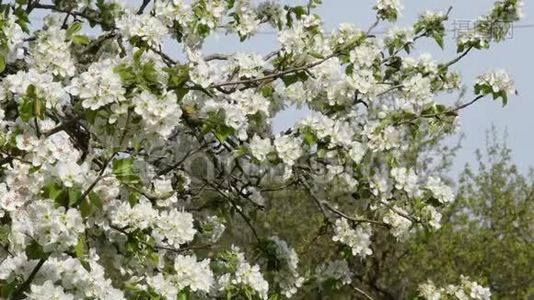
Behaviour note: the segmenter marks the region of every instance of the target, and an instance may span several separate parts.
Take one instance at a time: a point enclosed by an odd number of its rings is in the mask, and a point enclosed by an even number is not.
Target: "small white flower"
[[[271,140],[268,138],[263,139],[257,135],[254,135],[250,142],[249,143],[249,147],[252,155],[260,161],[263,161],[268,157],[266,156],[274,150],[272,145],[271,144]]]
[[[161,212],[154,225],[152,236],[154,237],[158,244],[167,244],[179,248],[181,244],[187,243],[193,240],[196,233],[193,224],[193,215],[187,212],[183,212],[173,209],[173,210]]]
[[[176,272],[172,279],[180,291],[188,286],[190,290],[194,292],[198,291],[209,292],[214,283],[213,274],[209,267],[210,260],[207,259],[197,262],[195,255],[189,256],[178,255],[175,259],[174,264],[174,268]]]
[[[65,293],[64,289],[60,286],[55,286],[50,280],[46,280],[42,285],[31,284],[31,291],[28,295],[27,299],[42,300],[73,300],[75,296]]]
[[[431,191],[433,195],[439,202],[444,203],[449,203],[454,201],[455,197],[454,193],[451,187],[443,183],[441,179],[437,177],[431,177],[433,176],[429,177],[425,186],[427,189]]]
[[[83,73],[78,77],[73,79],[70,86],[66,90],[71,94],[77,96],[82,100],[82,106],[92,110],[96,110],[106,105],[113,103],[118,103],[124,101],[124,97],[125,91],[122,85],[120,76],[114,72],[114,62],[108,59],[94,63],[90,66],[87,71]]]
[[[516,90],[514,86],[514,82],[512,78],[508,73],[503,70],[499,70],[497,71],[483,74],[478,77],[476,83],[478,85],[488,85],[491,89],[493,93],[498,93],[503,92],[507,95],[516,94]]]
[[[332,279],[338,281],[344,285],[348,285],[351,284],[353,274],[349,267],[349,266],[346,260],[336,260],[328,262],[328,264],[324,264],[317,268],[316,272],[316,276],[320,282],[328,281]]]
[[[302,153],[301,144],[301,139],[297,138],[287,135],[277,135],[274,141],[274,147],[282,161],[289,166],[294,165],[295,161],[300,157]]]
[[[148,14],[143,14],[139,15],[129,12],[128,12],[116,21],[116,25],[123,35],[129,39],[137,37],[144,41],[151,46],[156,46],[160,44],[168,33],[168,29],[159,19]]]
[[[339,218],[335,222],[333,241],[337,241],[348,246],[352,249],[352,253],[355,257],[357,255],[363,258],[374,253],[370,247],[371,243],[371,234],[372,236],[371,227],[367,224],[359,224],[354,228],[350,226],[347,220],[343,218]]]
[[[383,217],[383,222],[391,226],[390,230],[393,236],[394,236],[398,239],[404,238],[411,228],[412,223],[406,216],[409,214],[405,210],[396,206],[392,206],[394,207],[388,210]]]
[[[418,182],[419,178],[413,169],[409,169],[402,167],[400,168],[393,168],[391,171],[391,177],[396,181],[395,187],[396,189],[405,191],[411,196],[418,196],[420,193]]]

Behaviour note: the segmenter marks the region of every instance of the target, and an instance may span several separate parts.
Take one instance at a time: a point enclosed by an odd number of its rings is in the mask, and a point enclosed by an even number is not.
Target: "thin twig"
[[[454,59],[446,63],[441,67],[446,68],[447,68],[452,65],[458,62],[459,61],[469,53],[473,48],[474,47],[468,47],[464,52]]]
[[[181,159],[177,162],[165,168],[157,173],[157,176],[161,176],[166,174],[174,169],[178,167],[193,154],[194,154],[198,152],[202,149],[202,147],[197,149],[192,149],[187,152],[182,159]]]
[[[324,58],[313,63],[308,64],[300,67],[297,67],[282,71],[263,76],[263,77],[248,79],[233,81],[218,83],[213,84],[210,86],[214,88],[218,87],[222,87],[232,85],[246,84],[258,82],[271,79],[276,79],[285,75],[305,70],[309,69],[321,64],[327,60],[335,56],[335,54],[332,54]]]
[[[39,271],[46,261],[48,257],[44,258],[41,258],[28,277],[18,288],[13,294],[12,298],[15,299],[22,299],[25,297],[24,293],[29,287],[31,283]]]
[[[143,0],[143,1],[137,12],[138,16],[139,15],[143,14],[144,11],[147,6],[150,2],[152,0]]]
[[[433,118],[438,117],[442,115],[450,115],[455,114],[459,111],[467,107],[472,105],[484,97],[484,95],[480,95],[468,102],[457,106],[453,108],[443,112],[427,114],[422,114],[414,117],[408,120],[406,120],[392,124],[395,126],[401,125],[413,122],[414,121],[421,118]]]
[[[109,164],[113,159],[117,153],[118,152],[114,152],[104,163],[97,177],[92,183],[83,193],[75,204],[75,206],[80,204],[89,194],[94,188],[98,182],[102,179],[103,175],[107,168]]]
[[[370,300],[374,300],[374,298],[373,298],[364,291],[359,288],[355,286],[351,285],[352,288],[357,292],[364,296],[366,299]]]

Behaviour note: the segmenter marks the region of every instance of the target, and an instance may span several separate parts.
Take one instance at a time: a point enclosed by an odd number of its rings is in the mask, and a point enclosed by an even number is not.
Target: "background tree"
[[[531,170],[527,177],[519,173],[517,167],[510,161],[510,151],[505,144],[500,144],[493,134],[484,152],[477,152],[478,168],[474,170],[468,165],[460,178],[458,195],[455,202],[445,210],[441,229],[433,233],[421,232],[408,241],[402,253],[389,260],[381,273],[390,286],[398,286],[397,293],[408,295],[418,288],[414,283],[429,278],[440,285],[444,285],[453,280],[456,274],[472,274],[473,278],[490,286],[498,299],[529,299],[534,294],[534,271],[531,267],[534,263],[533,233],[534,219],[533,201],[534,183]]]

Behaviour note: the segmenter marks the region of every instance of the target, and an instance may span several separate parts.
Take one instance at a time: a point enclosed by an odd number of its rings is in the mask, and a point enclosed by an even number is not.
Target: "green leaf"
[[[42,119],[44,118],[44,111],[45,113],[44,104],[44,99],[38,98],[36,92],[34,85],[29,85],[26,91],[26,93],[22,98],[22,100],[19,106],[19,113],[20,117],[24,122],[28,122],[32,117],[36,117]]]
[[[83,235],[79,235],[78,242],[75,247],[74,250],[75,253],[77,258],[81,259],[81,258],[85,257],[87,251],[86,250],[85,236],[82,234]]]
[[[103,206],[102,200],[100,198],[96,193],[90,191],[89,195],[82,200],[79,207],[81,214],[84,219],[92,215],[95,211],[100,210],[102,210]]]
[[[72,42],[77,45],[86,45],[90,43],[90,39],[85,35],[74,35],[72,38]]]
[[[22,120],[22,121],[27,122],[33,117],[33,104],[31,100],[26,97],[24,97],[19,107],[19,111],[20,117]]]
[[[80,198],[82,194],[81,190],[78,188],[69,188],[67,194],[68,192],[68,202],[69,206],[71,206],[79,201]]]
[[[225,125],[221,125],[220,127],[219,125],[215,131],[215,135],[217,138],[221,143],[225,141],[226,139],[234,133],[234,129],[230,127]]]
[[[290,11],[294,12],[297,17],[297,19],[301,19],[302,16],[307,14],[307,9],[303,6],[296,6],[290,9],[292,10]]]
[[[42,190],[42,193],[43,197],[48,199],[55,200],[60,196],[63,191],[62,186],[59,184],[54,182],[46,185],[45,186]]]
[[[0,53],[0,73],[1,73],[5,70],[6,66],[6,63],[4,55],[1,55]]]
[[[189,294],[187,290],[182,290],[178,295],[177,299],[180,300],[186,300],[190,299]]]
[[[41,120],[44,119],[44,115],[43,102],[41,99],[37,98],[35,98],[33,102],[33,115]]]
[[[90,200],[92,205],[96,208],[102,210],[103,208],[103,204],[102,200],[96,193],[92,192],[90,192],[88,197]]]
[[[317,141],[315,134],[310,130],[309,129],[305,131],[303,135],[304,139],[304,140],[307,144],[311,146],[312,145],[316,143]]]
[[[127,184],[136,184],[140,182],[140,180],[135,170],[134,166],[134,162],[133,158],[127,158],[125,159],[121,159],[113,161],[113,173],[120,182]]]
[[[26,254],[29,259],[37,259],[46,258],[47,256],[42,247],[37,241],[33,240],[30,245],[26,246],[25,252]]]
[[[82,26],[80,22],[73,22],[66,31],[66,34],[67,38],[71,38],[73,35],[81,30]]]
[[[233,8],[235,3],[235,0],[228,0],[226,1],[227,3],[227,8],[228,10]]]
[[[21,282],[19,280],[15,279],[15,280],[0,285],[1,292],[0,294],[0,298],[3,299],[12,299],[13,294],[17,289],[17,288]]]
[[[444,36],[442,32],[441,34],[437,32],[436,32],[432,35],[437,44],[441,47],[440,48],[444,49]]]
[[[81,202],[79,206],[80,211],[82,218],[86,219],[88,217],[92,214],[93,210],[89,200],[86,196]]]

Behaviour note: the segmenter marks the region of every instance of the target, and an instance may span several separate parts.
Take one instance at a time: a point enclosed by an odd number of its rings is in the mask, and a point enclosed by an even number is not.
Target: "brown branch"
[[[143,0],[143,1],[137,12],[138,15],[144,14],[143,13],[145,9],[151,1],[152,0]]]
[[[83,193],[80,197],[75,204],[75,206],[79,205],[89,194],[95,187],[98,182],[102,179],[103,175],[109,164],[113,159],[117,153],[118,152],[114,152],[104,163],[97,177],[92,183]]]
[[[457,57],[446,63],[441,67],[446,68],[447,68],[452,65],[458,62],[459,61],[469,53],[473,48],[474,47],[469,47],[461,54]]]
[[[346,214],[335,208],[328,202],[320,199],[313,193],[309,184],[302,178],[299,182],[303,184],[311,197],[316,202],[324,216],[328,219],[325,208],[329,210],[333,213],[337,215],[355,223],[368,223],[387,227],[388,225],[382,222],[370,219],[362,218],[355,218],[351,217]]]
[[[484,95],[480,95],[468,102],[457,106],[444,112],[427,114],[422,114],[414,117],[408,120],[406,120],[392,124],[395,126],[401,125],[413,122],[414,121],[421,118],[434,118],[438,117],[442,115],[452,115],[463,109],[472,105],[484,97]]]
[[[369,300],[373,300],[375,299],[371,297],[371,296],[361,289],[353,285],[351,285],[352,289],[353,289],[357,292],[363,296],[367,299]]]
[[[192,155],[199,152],[203,147],[196,149],[192,149],[187,152],[186,153],[183,158],[179,160],[179,161],[171,165],[170,165],[157,173],[157,176],[161,176],[166,174],[176,168],[180,166],[186,160]]]
[[[321,64],[327,60],[335,56],[337,54],[332,54],[328,56],[313,63],[308,64],[300,67],[297,67],[282,71],[263,76],[263,77],[248,79],[218,83],[216,83],[211,85],[212,88],[222,87],[232,85],[247,84],[259,82],[266,80],[279,78],[285,75],[305,70],[309,69]]]
[[[24,292],[28,289],[31,283],[39,271],[46,261],[48,257],[44,258],[41,258],[28,277],[18,288],[13,294],[12,299],[21,299],[25,298]]]

